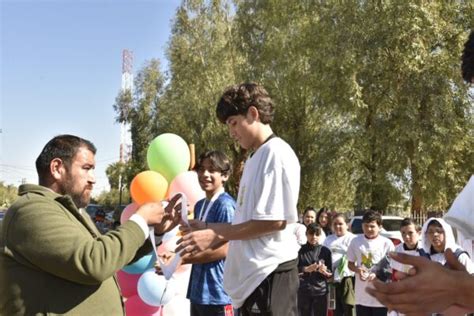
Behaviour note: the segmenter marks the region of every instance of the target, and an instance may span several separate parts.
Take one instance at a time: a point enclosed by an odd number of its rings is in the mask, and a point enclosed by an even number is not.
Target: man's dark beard
[[[84,208],[88,205],[90,201],[90,197],[84,200],[84,196],[80,194],[73,194],[69,193],[68,195],[71,197],[73,201],[77,208]]]
[[[78,209],[86,207],[89,204],[90,200],[90,196],[86,199],[83,195],[83,191],[79,193],[73,193],[72,190],[74,184],[72,179],[69,174],[66,181],[62,189],[62,194],[65,195],[69,195]]]

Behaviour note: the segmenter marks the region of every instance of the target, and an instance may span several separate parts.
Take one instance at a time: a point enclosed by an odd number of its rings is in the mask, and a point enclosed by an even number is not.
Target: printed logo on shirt
[[[362,255],[361,262],[363,266],[370,269],[373,265],[373,258],[372,253],[368,252],[370,253],[362,253]]]

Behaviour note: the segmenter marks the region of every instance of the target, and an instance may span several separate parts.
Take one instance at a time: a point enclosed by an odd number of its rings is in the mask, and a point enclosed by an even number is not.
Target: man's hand
[[[367,292],[376,298],[390,310],[395,310],[408,315],[424,315],[436,312],[442,312],[456,303],[455,301],[458,289],[456,285],[456,279],[460,277],[460,273],[468,275],[464,272],[450,270],[438,263],[419,256],[414,256],[398,253],[391,253],[390,256],[395,260],[402,263],[414,266],[407,274],[411,275],[398,282],[386,283],[376,280],[373,281],[374,288],[366,288]],[[459,267],[453,260],[457,260],[452,252],[447,251],[447,260],[454,266]]]
[[[165,214],[165,211],[162,206],[161,202],[149,202],[151,203],[146,203],[139,207],[137,211],[136,210],[136,214],[140,215],[147,223],[147,225],[153,225],[161,222],[162,221]]]
[[[194,231],[186,229],[187,234],[177,241],[178,246],[175,251],[179,253],[180,251],[183,256],[187,254],[195,255],[200,252],[206,249],[213,247],[215,242],[219,240],[217,235],[212,229],[196,230]]]
[[[181,219],[181,215],[182,207],[181,203],[177,204],[177,201],[181,198],[181,194],[177,194],[170,200],[164,211],[164,215],[162,216],[162,220],[154,224],[155,233],[160,234],[166,233],[166,232],[170,231],[180,223]]]

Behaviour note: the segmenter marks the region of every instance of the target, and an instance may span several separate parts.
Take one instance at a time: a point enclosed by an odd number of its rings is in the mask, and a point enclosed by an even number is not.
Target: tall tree
[[[16,200],[17,196],[18,188],[13,185],[7,185],[0,181],[0,207],[2,208],[6,208],[8,207]]]
[[[133,96],[131,91],[122,91],[118,94],[114,108],[117,113],[117,122],[128,121],[131,127],[132,149],[132,154],[131,159],[125,166],[117,169],[125,169],[125,177],[122,179],[128,188],[130,182],[136,174],[147,169],[146,155],[149,144],[157,134],[157,125],[156,127],[158,105],[161,97],[164,91],[165,78],[160,69],[160,63],[158,59],[153,59],[146,62],[137,74],[134,83],[134,87]],[[116,164],[110,166],[110,172],[109,181],[114,189],[116,184],[118,184]]]
[[[229,1],[223,1],[185,0],[179,8],[173,25],[171,38],[167,54],[170,62],[169,71],[170,80],[163,99],[159,106],[158,127],[159,132],[172,132],[181,136],[189,143],[195,143],[197,155],[207,149],[220,149],[232,156],[237,165],[242,159],[241,152],[228,137],[227,132],[222,124],[218,122],[215,113],[216,102],[225,87],[241,80],[236,75],[236,70],[243,61],[232,44],[233,32],[233,24],[231,16],[231,6]]]

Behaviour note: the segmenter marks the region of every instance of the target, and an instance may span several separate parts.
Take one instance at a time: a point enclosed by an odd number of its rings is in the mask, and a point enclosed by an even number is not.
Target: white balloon
[[[166,280],[164,276],[156,274],[154,270],[150,270],[143,273],[143,274],[138,281],[138,285],[137,285],[139,297],[147,304],[153,306],[159,306],[167,304],[175,295],[175,287],[172,280]]]

